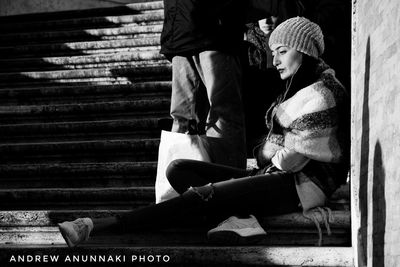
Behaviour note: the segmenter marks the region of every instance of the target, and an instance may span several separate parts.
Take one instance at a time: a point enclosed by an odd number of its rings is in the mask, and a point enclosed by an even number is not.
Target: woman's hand
[[[310,160],[310,159],[299,153],[291,149],[285,148],[278,150],[272,158],[271,161],[276,167],[283,171],[293,172],[297,172],[301,171]]]

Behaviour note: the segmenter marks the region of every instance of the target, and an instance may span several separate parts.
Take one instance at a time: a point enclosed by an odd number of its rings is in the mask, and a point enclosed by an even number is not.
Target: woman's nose
[[[278,64],[279,66],[280,61],[278,55],[274,55],[273,58],[273,62],[272,63],[275,68]]]

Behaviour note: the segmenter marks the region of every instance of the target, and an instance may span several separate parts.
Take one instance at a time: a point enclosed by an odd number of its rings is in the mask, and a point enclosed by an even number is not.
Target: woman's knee
[[[179,177],[185,167],[185,160],[183,159],[178,159],[171,161],[166,170],[166,176],[168,179],[168,180],[172,179],[176,179],[176,177]]]
[[[168,166],[166,170],[166,176],[169,182],[174,189],[179,193],[183,193],[187,188],[185,180],[187,177],[185,178],[186,169],[187,169],[186,165],[186,160],[184,159],[176,159],[178,160],[173,160]]]

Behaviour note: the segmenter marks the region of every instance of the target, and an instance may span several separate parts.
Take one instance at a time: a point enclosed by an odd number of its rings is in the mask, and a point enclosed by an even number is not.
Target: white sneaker
[[[74,221],[68,221],[58,224],[61,233],[66,242],[69,247],[74,247],[83,242],[89,239],[90,232],[93,230],[93,223],[91,219],[89,218],[79,218]]]
[[[218,244],[253,244],[258,242],[268,234],[265,231],[260,225],[256,218],[252,215],[250,215],[250,218],[239,218],[235,216],[232,216],[218,225],[217,227],[212,229],[208,231],[207,235],[210,242]]]

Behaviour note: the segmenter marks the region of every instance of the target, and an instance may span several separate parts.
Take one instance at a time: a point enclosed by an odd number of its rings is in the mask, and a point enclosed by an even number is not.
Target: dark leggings
[[[198,218],[198,216],[215,216],[219,218],[225,218],[232,215],[243,214],[268,215],[275,215],[299,211],[299,202],[292,174],[279,171],[271,173],[253,176],[248,176],[249,172],[244,170],[221,165],[191,160],[174,160],[167,169],[167,176],[171,184],[180,196],[161,203],[133,210],[122,215],[119,219],[122,229],[160,229],[180,225],[184,222],[189,225],[192,218]]]

